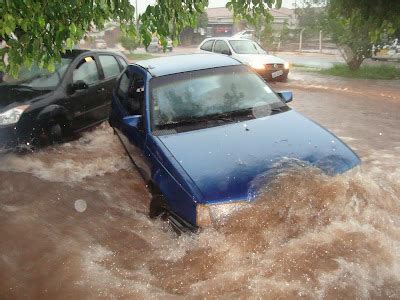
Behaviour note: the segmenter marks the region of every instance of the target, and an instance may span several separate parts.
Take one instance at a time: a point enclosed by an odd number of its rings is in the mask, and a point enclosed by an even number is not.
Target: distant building
[[[233,15],[231,11],[224,7],[219,7],[215,8],[207,8],[206,12],[208,17],[208,21],[207,36],[231,36],[235,33],[243,29],[240,25],[234,23]]]
[[[273,29],[280,30],[282,29],[285,23],[286,22],[291,29],[296,28],[298,24],[296,16],[295,11],[294,9],[285,8],[282,8],[278,9],[271,9],[270,11],[271,15],[275,18],[272,24]]]
[[[248,27],[245,21],[241,21],[236,23],[234,22],[233,13],[225,7],[218,7],[216,8],[209,8],[206,10],[208,17],[208,21],[207,36],[231,36],[236,33]],[[290,28],[295,28],[297,25],[297,21],[294,9],[283,8],[279,9],[271,9],[270,12],[274,19],[274,20],[272,25],[274,29],[278,30],[282,29],[285,23],[286,22]]]

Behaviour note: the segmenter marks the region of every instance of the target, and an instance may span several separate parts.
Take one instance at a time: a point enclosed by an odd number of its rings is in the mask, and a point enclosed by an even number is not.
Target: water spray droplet
[[[77,211],[81,213],[83,213],[87,208],[87,204],[85,200],[82,200],[80,199],[75,201],[74,206],[76,210]]]

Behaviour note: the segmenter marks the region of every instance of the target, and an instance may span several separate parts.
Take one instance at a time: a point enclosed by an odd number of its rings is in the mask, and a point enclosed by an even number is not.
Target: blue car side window
[[[136,74],[134,79],[128,90],[128,113],[131,115],[141,115],[143,114],[144,102],[144,97],[145,93],[144,86],[144,81],[142,76],[137,74]]]
[[[127,73],[124,73],[121,77],[119,85],[117,92],[119,97],[124,98],[122,97],[126,97],[129,87],[129,85],[130,81],[128,76]]]
[[[128,115],[142,115],[142,109],[144,106],[144,97],[145,93],[143,76],[137,73],[133,74],[133,78],[132,80],[126,71],[121,77],[117,90],[117,94],[119,99],[127,114]]]

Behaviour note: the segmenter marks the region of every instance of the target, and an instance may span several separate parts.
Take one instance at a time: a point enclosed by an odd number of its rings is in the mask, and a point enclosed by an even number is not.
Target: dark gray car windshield
[[[238,54],[267,54],[267,52],[263,49],[257,43],[250,40],[230,40],[229,42],[234,51]]]
[[[57,63],[55,67],[55,72],[50,72],[45,69],[40,68],[36,65],[34,65],[29,69],[24,67],[20,69],[18,76],[16,78],[6,75],[3,77],[3,81],[0,85],[19,85],[21,86],[39,90],[53,90],[57,87],[66,71],[72,60],[73,59],[67,58],[62,58],[60,63]]]
[[[152,108],[152,120],[154,129],[160,129],[168,125],[174,125],[178,126],[182,123],[190,121],[211,119],[216,116],[223,116],[230,117],[230,115],[243,111],[251,111],[255,108],[265,107],[270,108],[274,108],[286,106],[263,80],[256,74],[244,66],[232,66],[196,71],[182,73],[153,78],[150,84],[151,94],[153,103]]]

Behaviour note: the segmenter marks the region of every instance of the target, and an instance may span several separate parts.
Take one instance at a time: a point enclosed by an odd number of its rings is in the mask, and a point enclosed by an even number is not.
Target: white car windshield
[[[248,40],[231,40],[229,42],[234,51],[238,54],[267,54],[267,52],[263,49],[255,42]]]
[[[156,129],[171,125],[179,126],[181,122],[210,119],[216,116],[224,115],[228,117],[242,111],[250,111],[254,108],[265,107],[273,108],[286,106],[262,79],[246,67],[242,66],[232,66],[228,67],[224,67],[176,74],[154,78],[151,81],[150,87],[153,104],[152,115],[153,124]]]

